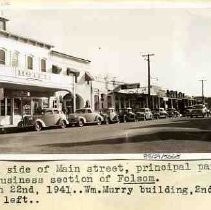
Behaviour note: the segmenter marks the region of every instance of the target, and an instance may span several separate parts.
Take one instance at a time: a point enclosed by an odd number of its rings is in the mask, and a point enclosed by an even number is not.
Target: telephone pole
[[[207,80],[201,79],[203,80],[199,80],[202,84],[202,103],[205,104],[204,90],[204,82]]]
[[[151,99],[150,101],[151,95],[151,79],[150,64],[150,57],[155,55],[153,54],[145,54],[141,56],[144,57],[147,62],[148,70],[148,94],[147,99],[148,107],[151,108]]]

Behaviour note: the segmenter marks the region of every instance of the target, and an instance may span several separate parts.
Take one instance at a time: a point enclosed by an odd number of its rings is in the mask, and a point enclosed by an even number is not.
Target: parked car
[[[128,107],[129,108],[123,108],[119,110],[119,121],[122,122],[135,122],[136,120],[136,114],[132,112],[132,108]]]
[[[208,110],[204,104],[196,104],[198,105],[194,105],[194,107],[191,113],[191,117],[204,117],[209,115]]]
[[[68,115],[68,120],[70,125],[76,125],[80,127],[84,126],[86,124],[94,124],[101,125],[104,119],[99,113],[95,112],[90,108],[84,108],[80,109],[77,109],[76,112]]]
[[[58,126],[62,128],[65,128],[69,123],[64,113],[61,111],[57,109],[53,108],[45,108],[47,109],[43,109],[39,110],[39,113],[35,113],[35,115],[31,116],[25,116],[21,122],[19,123],[19,127],[26,127],[33,126],[36,131],[40,131],[41,129],[45,127]]]
[[[103,118],[103,123],[107,124],[111,123],[115,123],[119,122],[119,118],[117,112],[113,109],[115,108],[106,108],[108,109],[104,109],[100,111],[100,114]]]
[[[168,113],[166,112],[164,108],[159,108],[154,110],[153,109],[153,114],[154,118],[158,119],[161,118],[167,118],[168,117]]]
[[[191,113],[194,107],[193,106],[189,106],[185,108],[183,115],[187,117],[190,117],[191,115]]]
[[[148,108],[142,108],[138,110],[137,109],[136,115],[136,119],[139,120],[152,120],[153,119],[153,115],[150,109]]]
[[[180,117],[182,115],[178,112],[180,111],[178,111],[174,108],[169,108],[168,110],[167,108],[168,117],[172,117],[172,118],[176,117]]]

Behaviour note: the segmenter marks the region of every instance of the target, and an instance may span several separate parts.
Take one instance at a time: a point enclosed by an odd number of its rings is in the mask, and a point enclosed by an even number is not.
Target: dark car
[[[153,115],[155,119],[166,118],[168,117],[168,113],[166,112],[164,108],[158,108],[154,110],[153,111]]]
[[[102,116],[104,120],[103,119],[103,123],[107,124],[112,123],[117,123],[119,122],[119,118],[117,112],[113,109],[115,108],[106,108],[108,109],[104,109],[100,111],[100,115]]]
[[[119,110],[119,121],[122,122],[135,122],[136,120],[136,114],[132,112],[132,108],[127,107],[129,108],[124,108]]]
[[[182,115],[174,108],[169,108],[168,110],[167,108],[168,117],[172,117],[172,118],[176,117],[180,117]]]
[[[140,108],[142,109],[138,109],[136,112],[136,119],[139,120],[152,120],[153,119],[153,115],[150,109],[148,108]]]
[[[191,117],[204,117],[209,115],[208,110],[204,104],[196,104],[198,105],[194,105],[194,107],[191,113]]]
[[[190,117],[191,115],[191,113],[194,107],[193,106],[189,106],[185,108],[183,115],[187,117]]]

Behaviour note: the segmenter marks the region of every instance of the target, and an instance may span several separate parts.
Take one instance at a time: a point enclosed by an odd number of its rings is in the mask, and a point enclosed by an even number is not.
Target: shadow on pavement
[[[149,134],[132,136],[124,137],[109,139],[98,140],[81,142],[65,143],[50,144],[42,145],[43,148],[43,146],[52,147],[72,147],[98,145],[114,144],[131,143],[144,142],[148,142],[166,140],[182,140],[203,141],[211,141],[211,131],[183,132],[185,131],[170,131],[166,132],[160,131],[160,132]]]
[[[211,130],[211,118],[206,119],[202,118],[196,118],[192,119],[187,119],[183,121],[177,121],[169,123],[170,122],[165,123],[152,125],[140,126],[134,127],[129,129],[134,129],[149,128],[153,128],[160,127],[158,128],[166,127],[167,124],[167,127],[173,127],[190,128],[195,128],[203,130]]]

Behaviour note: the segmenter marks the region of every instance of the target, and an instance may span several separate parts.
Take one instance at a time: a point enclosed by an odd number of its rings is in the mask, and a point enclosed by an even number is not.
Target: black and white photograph
[[[126,153],[162,152],[198,153],[211,151],[211,58],[211,8],[188,8],[124,8],[79,8],[1,9],[0,14],[0,154],[103,154]]]

